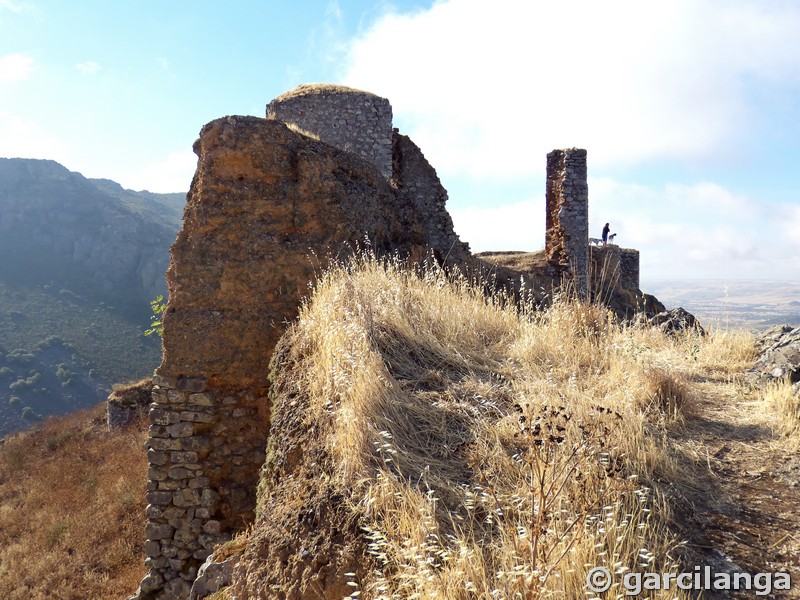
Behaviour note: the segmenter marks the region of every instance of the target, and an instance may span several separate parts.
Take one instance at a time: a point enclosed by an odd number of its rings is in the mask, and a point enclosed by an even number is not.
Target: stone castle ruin
[[[187,599],[199,568],[214,548],[253,521],[258,479],[270,426],[270,356],[287,323],[294,319],[312,280],[334,258],[345,257],[366,242],[376,254],[397,253],[415,262],[432,255],[443,264],[474,265],[478,262],[459,239],[445,207],[447,193],[417,145],[393,128],[389,100],[365,92],[332,85],[303,85],[271,101],[266,118],[230,116],[207,123],[193,147],[199,163],[187,199],[181,231],[172,247],[167,278],[170,302],[164,315],[163,360],[155,376],[149,415],[146,566],[150,569],[135,596],[139,599]],[[588,197],[585,150],[569,149],[548,154],[546,255],[551,272],[573,278],[577,289],[586,294],[593,278],[591,265],[614,263],[622,284],[638,291],[638,252],[611,247],[588,250]]]

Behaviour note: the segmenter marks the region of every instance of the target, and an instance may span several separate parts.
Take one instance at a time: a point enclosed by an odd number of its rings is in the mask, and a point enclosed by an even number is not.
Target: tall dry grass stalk
[[[564,297],[543,313],[511,302],[502,292],[485,296],[486,284],[444,272],[435,266],[413,271],[397,261],[377,261],[367,256],[323,275],[294,332],[302,342],[306,365],[300,377],[312,400],[309,423],[325,412],[338,423],[328,445],[339,466],[338,483],[351,494],[353,515],[360,520],[378,569],[365,581],[352,581],[353,597],[388,598],[575,598],[587,595],[585,577],[591,566],[605,565],[620,577],[627,569],[676,571],[679,541],[669,529],[669,508],[654,482],[677,475],[663,441],[670,428],[680,427],[695,402],[691,378],[725,371],[749,352],[729,336],[665,335],[648,327],[621,326],[604,307]],[[681,598],[674,590],[652,598]]]
[[[786,437],[791,449],[800,449],[800,397],[797,393],[796,388],[787,379],[769,385],[761,391],[760,395],[768,411],[776,415],[775,427],[779,433]]]

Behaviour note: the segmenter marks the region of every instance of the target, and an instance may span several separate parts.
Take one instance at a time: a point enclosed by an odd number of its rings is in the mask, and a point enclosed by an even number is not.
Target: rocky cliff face
[[[2,269],[6,275],[20,279],[73,277],[84,281],[83,290],[99,294],[137,295],[136,301],[144,301],[165,290],[163,274],[167,266],[169,246],[178,230],[174,214],[174,195],[166,195],[173,207],[164,201],[162,213],[158,213],[159,195],[144,193],[140,204],[150,209],[137,208],[134,201],[124,202],[123,196],[135,197],[136,193],[119,189],[117,194],[110,182],[94,182],[68,170],[54,161],[21,159],[0,159],[0,248],[5,258]]]

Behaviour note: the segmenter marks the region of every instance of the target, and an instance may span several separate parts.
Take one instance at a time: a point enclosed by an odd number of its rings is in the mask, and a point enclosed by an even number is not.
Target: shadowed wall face
[[[582,297],[586,297],[588,285],[588,194],[586,150],[573,148],[555,150],[547,155],[546,210],[546,225],[545,250],[548,261],[554,266],[557,272],[570,274],[577,291]]]

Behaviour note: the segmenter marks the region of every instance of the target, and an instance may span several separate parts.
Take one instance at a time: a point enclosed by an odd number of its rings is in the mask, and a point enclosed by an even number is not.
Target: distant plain
[[[800,281],[748,280],[667,280],[650,279],[642,282],[641,286],[643,291],[654,295],[669,308],[682,307],[698,317],[704,326],[741,329],[757,332],[772,326],[785,323],[796,327],[800,325]]]

